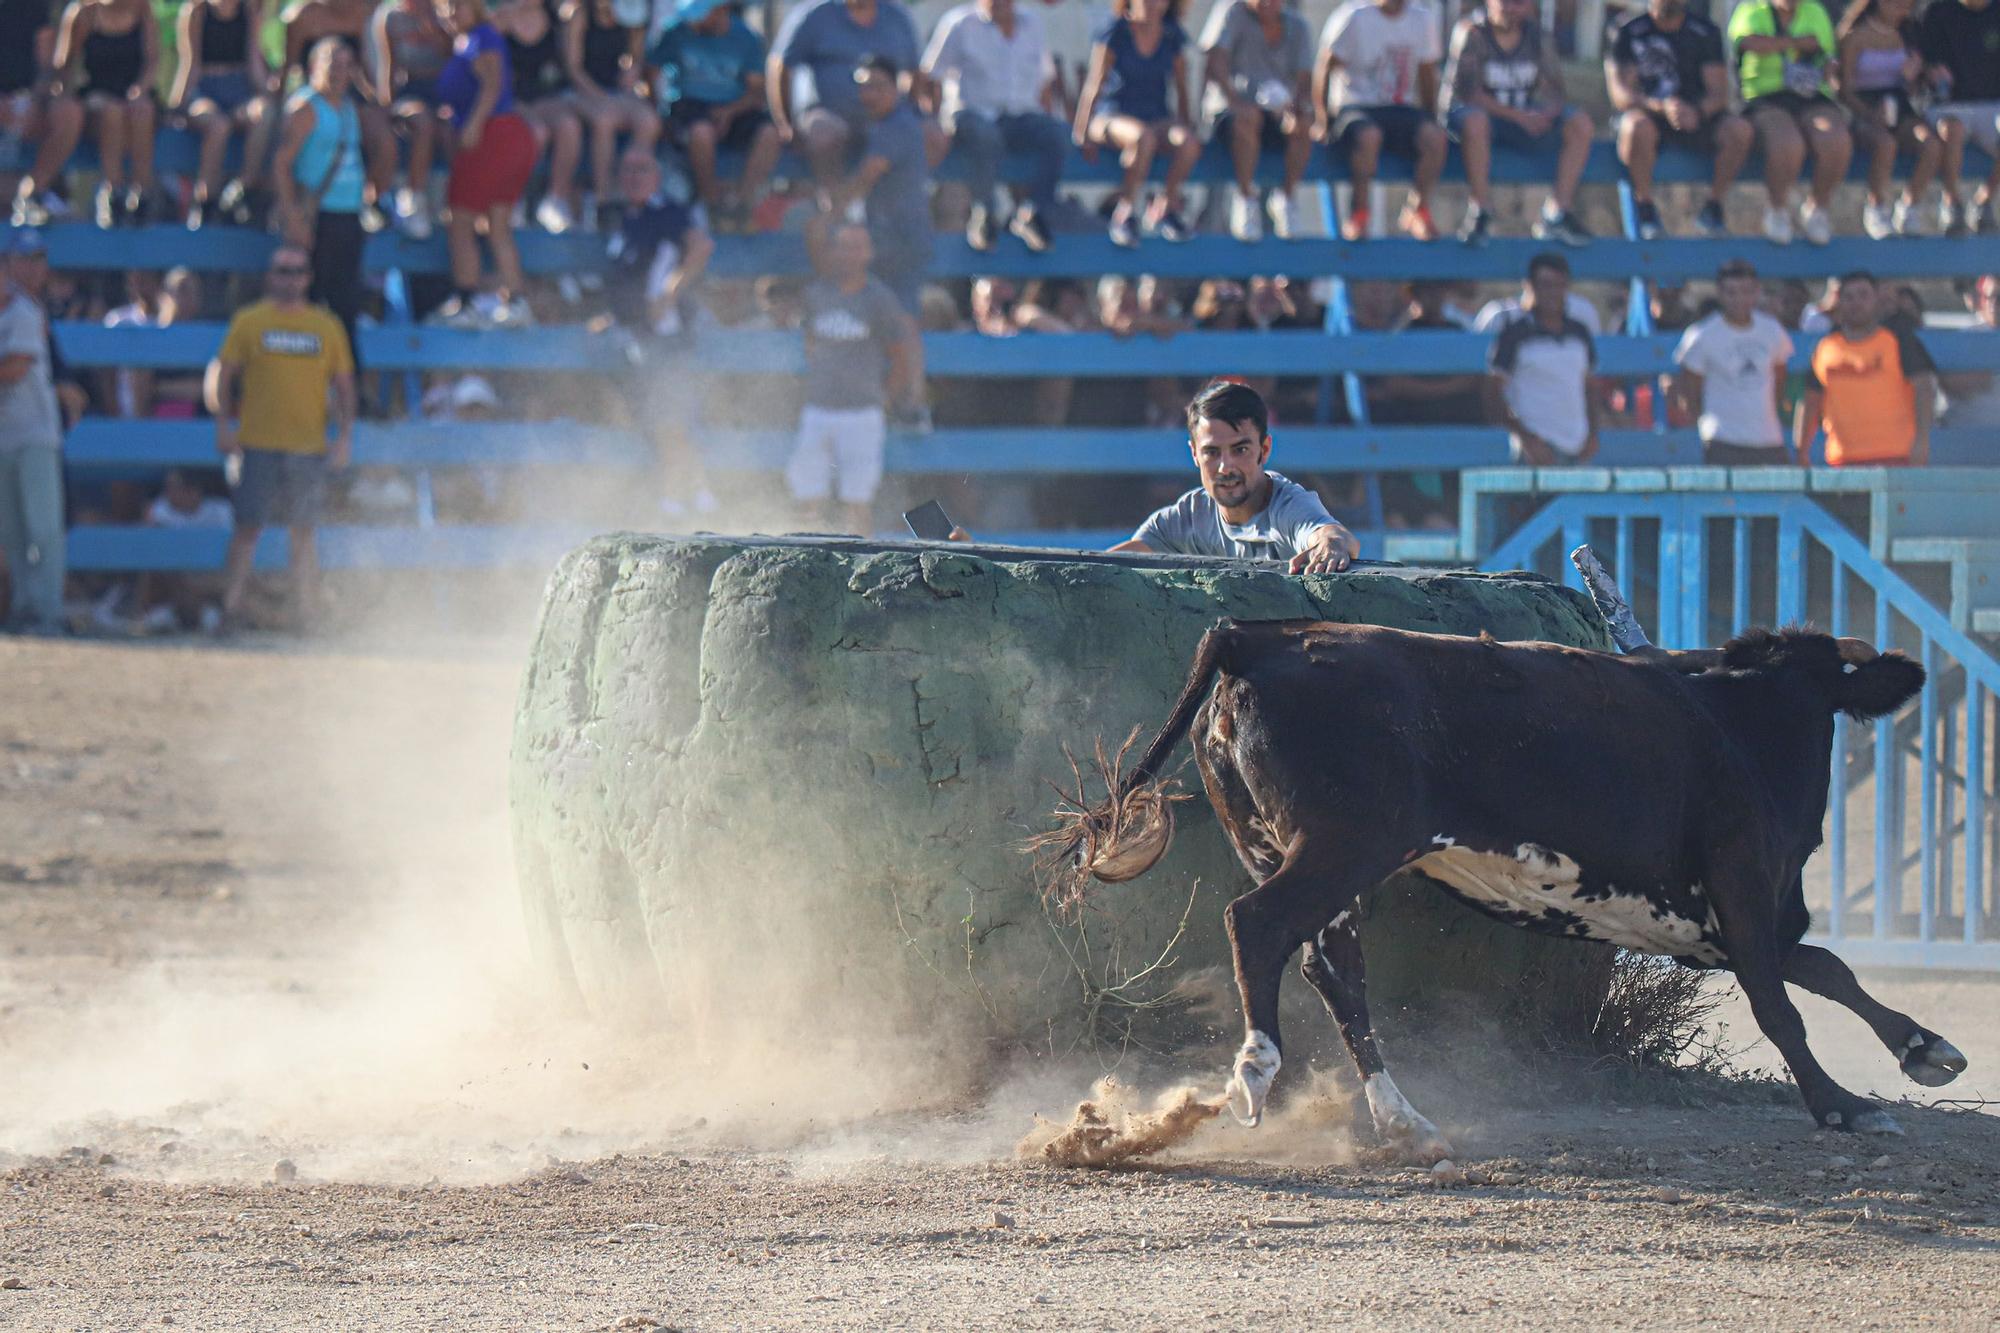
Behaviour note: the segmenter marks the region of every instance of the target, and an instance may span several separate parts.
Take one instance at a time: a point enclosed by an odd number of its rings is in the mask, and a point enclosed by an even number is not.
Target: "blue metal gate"
[[[1817,938],[1860,964],[2000,971],[2000,911],[1991,895],[2000,876],[1992,767],[2000,662],[1894,571],[1828,511],[1801,495],[1711,492],[1562,494],[1547,502],[1478,562],[1484,570],[1535,569],[1582,587],[1564,553],[1587,540],[1595,546],[1662,647],[1707,646],[1751,624],[1814,623],[1907,652],[1926,667],[1928,682],[1910,707],[1865,729],[1837,719],[1826,845],[1806,869],[1806,889]]]

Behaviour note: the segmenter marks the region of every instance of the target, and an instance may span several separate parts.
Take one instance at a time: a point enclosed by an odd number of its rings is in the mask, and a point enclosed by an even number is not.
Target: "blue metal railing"
[[[2000,680],[2000,662],[1885,563],[1827,509],[1802,495],[1714,492],[1561,494],[1541,507],[1479,561],[1482,569],[1540,569],[1582,586],[1561,553],[1587,540],[1610,552],[1612,572],[1635,596],[1643,618],[1650,602],[1657,641],[1668,648],[1706,645],[1755,621],[1824,623],[1835,634],[1859,633],[1884,649],[1900,647],[1925,665],[1927,682],[1913,706],[1874,723],[1872,738],[1857,744],[1846,717],[1836,719],[1826,848],[1807,868],[1806,884],[1818,934],[1855,963],[2000,971],[2000,910],[1989,896],[2000,876],[1993,862],[1995,789],[1988,758]],[[1905,888],[1913,870],[1917,897],[1912,911]],[[1856,833],[1871,841],[1864,849],[1849,846]],[[1726,573],[1726,590],[1710,581]]]

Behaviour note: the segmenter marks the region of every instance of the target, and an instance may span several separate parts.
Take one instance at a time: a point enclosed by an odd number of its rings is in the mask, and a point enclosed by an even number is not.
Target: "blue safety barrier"
[[[1854,744],[1848,719],[1836,718],[1826,850],[1808,867],[1806,884],[1816,937],[1859,965],[2000,970],[2000,906],[1992,898],[2000,879],[1994,781],[1985,756],[1996,740],[1994,698],[2000,691],[2000,665],[1814,498],[1771,490],[1663,489],[1656,473],[1614,477],[1615,490],[1556,496],[1479,557],[1483,569],[1536,569],[1579,582],[1563,554],[1589,540],[1628,592],[1652,587],[1654,596],[1635,601],[1662,647],[1706,646],[1752,623],[1821,623],[1837,635],[1858,634],[1882,649],[1901,648],[1923,664],[1928,678],[1919,698],[1902,715],[1875,722],[1871,743]],[[1906,831],[1916,829],[1915,854],[1905,851]],[[1727,587],[1709,586],[1717,571],[1726,572]]]

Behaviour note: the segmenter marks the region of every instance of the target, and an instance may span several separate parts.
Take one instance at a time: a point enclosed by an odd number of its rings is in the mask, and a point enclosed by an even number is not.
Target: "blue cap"
[[[40,231],[31,227],[13,229],[6,250],[8,255],[31,256],[46,255],[48,247]]]

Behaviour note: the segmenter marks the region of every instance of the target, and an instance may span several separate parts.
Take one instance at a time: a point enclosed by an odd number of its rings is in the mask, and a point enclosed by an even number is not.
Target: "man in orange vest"
[[[1811,443],[1825,425],[1825,461],[1829,466],[1921,466],[1927,464],[1936,393],[1935,365],[1926,349],[1913,333],[1895,331],[1880,323],[1878,285],[1872,274],[1858,270],[1839,277],[1834,311],[1835,327],[1822,338],[1811,355],[1809,386],[1795,413],[1794,438],[1800,464],[1809,466]]]

